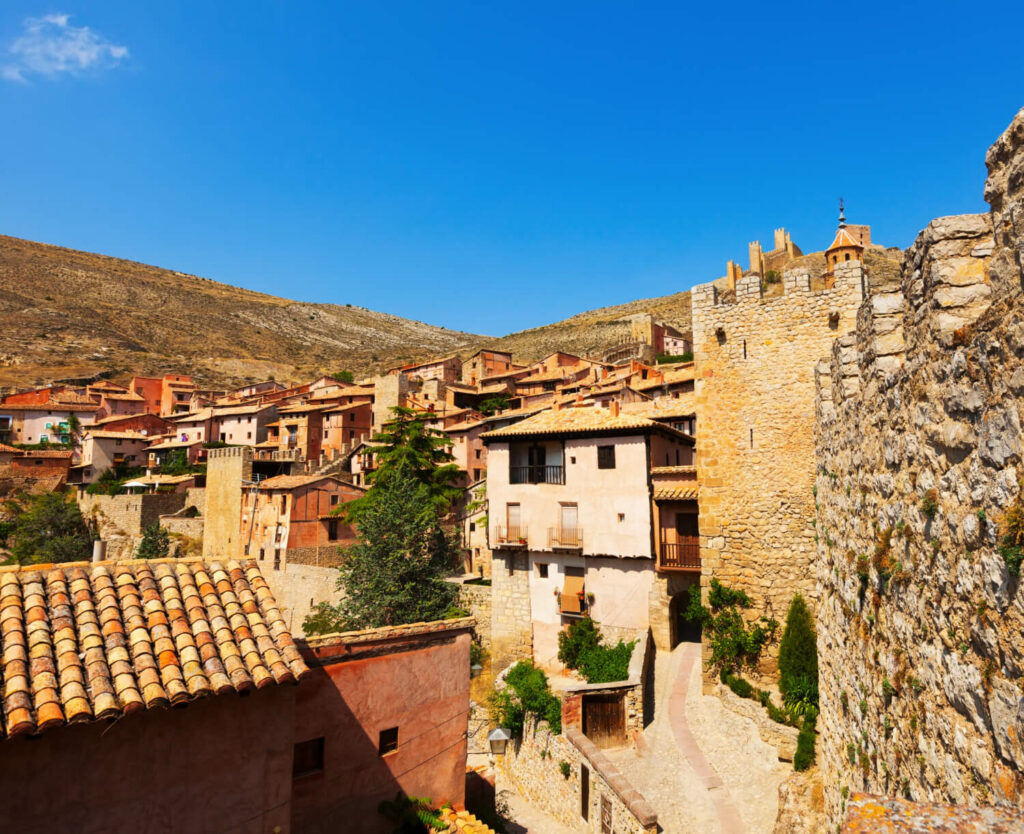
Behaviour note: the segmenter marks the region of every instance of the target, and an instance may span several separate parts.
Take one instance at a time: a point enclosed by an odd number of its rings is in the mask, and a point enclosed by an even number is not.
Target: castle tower
[[[242,491],[252,480],[252,448],[239,446],[216,449],[210,449],[208,455],[206,497],[204,516],[203,558],[237,559],[243,555],[243,543],[241,539]]]
[[[762,247],[760,241],[753,241],[748,244],[749,254],[750,272],[764,276],[764,260]]]

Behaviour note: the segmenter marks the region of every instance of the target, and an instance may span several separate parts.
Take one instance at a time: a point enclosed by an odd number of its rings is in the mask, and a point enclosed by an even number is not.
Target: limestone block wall
[[[481,585],[470,585],[464,584],[459,586],[459,604],[468,610],[476,621],[475,634],[482,647],[489,651],[491,650],[492,618],[493,614],[492,599],[492,587]]]
[[[266,559],[260,564],[261,570],[277,602],[286,624],[294,636],[305,636],[301,625],[315,605],[321,602],[337,603],[343,593],[337,589],[338,572],[336,568],[293,563],[287,563],[275,571]]]
[[[90,495],[82,491],[77,498],[79,507],[84,516],[95,523],[99,538],[107,542],[106,558],[113,559],[133,558],[144,528],[160,521],[160,516],[176,512],[184,508],[186,497],[184,493],[162,493],[131,495]]]
[[[795,591],[814,601],[814,506],[811,491],[814,475],[815,364],[839,334],[852,330],[863,293],[864,270],[858,261],[838,266],[833,287],[812,291],[810,273],[790,270],[783,275],[783,295],[764,298],[757,274],[737,281],[734,303],[724,301],[713,283],[695,287],[692,292],[698,438],[697,469],[703,587],[713,578],[746,591],[754,601],[752,612],[765,612],[781,621]],[[765,655],[760,674],[772,673],[774,646]]]
[[[1020,406],[1024,390],[1024,299],[1022,293],[1024,166],[1024,110],[989,154],[991,214],[943,218],[932,222],[906,254],[898,283],[873,288],[858,314],[856,330],[836,344],[827,364],[818,365],[819,400],[816,433],[819,468],[816,480],[819,603],[817,611],[821,699],[819,756],[830,823],[839,823],[847,797],[858,791],[904,796],[915,801],[1021,805],[1024,800],[1024,648],[1024,595],[998,549],[1005,512],[1020,500],[1022,437]]]
[[[517,660],[532,658],[532,619],[530,597],[530,568],[527,553],[504,550],[494,550],[492,564],[492,611],[491,642],[492,661],[496,668],[502,668]]]

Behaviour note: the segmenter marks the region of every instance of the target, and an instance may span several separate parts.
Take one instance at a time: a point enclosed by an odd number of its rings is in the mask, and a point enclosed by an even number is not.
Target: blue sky
[[[286,297],[363,306],[458,329],[496,335],[553,321],[586,309],[678,291],[722,275],[727,258],[746,260],[746,243],[784,224],[805,252],[826,247],[834,230],[837,197],[846,198],[849,221],[871,223],[875,241],[905,247],[933,216],[983,210],[984,152],[1024,104],[1024,51],[1013,46],[1024,26],[1024,2],[986,3],[972,20],[965,8],[932,3],[793,4],[699,3],[248,3],[6,2],[0,8],[0,156],[4,161],[0,232],[151,263]]]

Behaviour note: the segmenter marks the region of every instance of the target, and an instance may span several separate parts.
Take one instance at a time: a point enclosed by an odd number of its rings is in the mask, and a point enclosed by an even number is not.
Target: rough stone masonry
[[[1024,666],[1024,593],[999,547],[1012,509],[1021,501],[1022,456],[1021,399],[1024,394],[1024,305],[1021,264],[1024,259],[1024,109],[987,154],[989,214],[940,218],[931,223],[905,255],[899,279],[873,286],[857,314],[856,329],[836,342],[829,359],[818,365],[817,462],[816,485],[818,616],[821,704],[819,755],[830,822],[837,823],[854,791],[896,795],[928,802],[1021,804],[1024,787],[1024,695],[1019,682]]]

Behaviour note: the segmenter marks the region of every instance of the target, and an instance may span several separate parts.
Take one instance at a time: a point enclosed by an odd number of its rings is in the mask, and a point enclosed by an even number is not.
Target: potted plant
[[[586,593],[586,598],[588,605],[593,605],[595,600],[595,595],[591,592]]]

